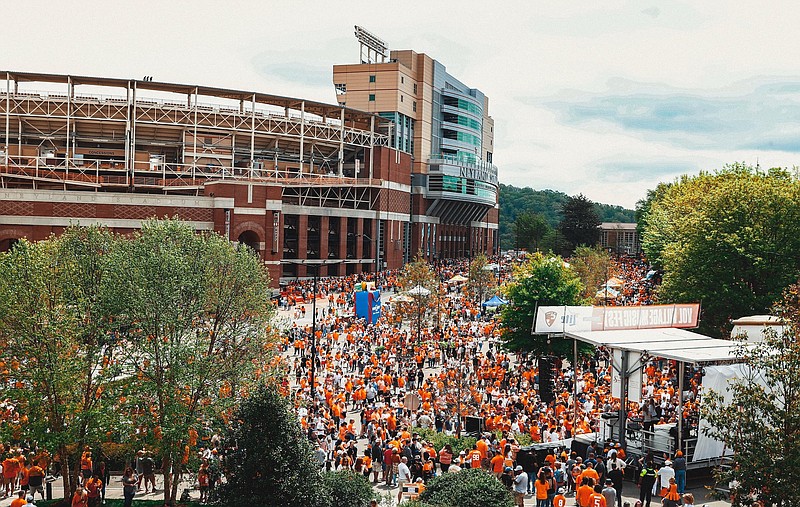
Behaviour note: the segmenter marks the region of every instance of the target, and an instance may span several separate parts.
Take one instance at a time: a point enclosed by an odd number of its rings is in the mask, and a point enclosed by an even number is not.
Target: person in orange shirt
[[[21,490],[18,493],[18,497],[11,501],[10,507],[22,507],[26,505],[27,503],[25,497],[25,491]]]
[[[502,453],[498,452],[492,457],[490,462],[491,464],[491,469],[495,476],[499,478],[503,473],[505,465],[505,460]]]
[[[98,507],[100,504],[103,482],[97,473],[94,473],[91,478],[87,480],[85,486],[87,493],[87,503],[88,507]]]
[[[581,486],[577,488],[576,495],[576,500],[579,507],[589,507],[590,496],[595,492],[593,487],[594,483],[593,479],[589,477],[585,477],[581,479]]]
[[[72,498],[71,503],[71,507],[88,507],[88,495],[85,489],[78,487],[75,492]]]
[[[482,456],[476,445],[473,445],[473,449],[470,452],[467,460],[470,464],[470,467],[474,469],[481,467]]]
[[[536,480],[534,483],[535,495],[537,502],[537,507],[544,507],[547,505],[548,493],[548,487],[549,485],[543,470],[540,471]]]
[[[588,507],[607,507],[607,503],[605,498],[602,494],[602,486],[598,484],[594,486],[594,487],[589,499]]]
[[[554,507],[567,507],[567,502],[566,498],[564,495],[565,492],[564,488],[559,488],[558,492],[554,497],[552,502]]]

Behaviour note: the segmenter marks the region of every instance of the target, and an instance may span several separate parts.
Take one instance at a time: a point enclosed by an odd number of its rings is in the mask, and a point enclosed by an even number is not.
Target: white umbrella
[[[410,294],[416,296],[427,296],[431,294],[431,291],[419,285],[416,286],[405,293]]]

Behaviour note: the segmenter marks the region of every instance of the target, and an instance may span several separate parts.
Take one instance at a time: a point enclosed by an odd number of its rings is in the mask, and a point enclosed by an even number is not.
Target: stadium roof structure
[[[186,84],[180,84],[134,79],[98,77],[11,71],[1,71],[2,75],[17,82],[40,82],[63,83],[68,81],[75,85],[88,85],[126,88],[134,84],[137,89],[190,95],[195,94],[206,96],[247,101],[293,109],[298,109],[302,106],[306,112],[327,118],[338,118],[344,110],[345,122],[368,126],[371,118],[379,125],[390,121],[375,114],[341,106],[319,102],[256,92]]]
[[[647,355],[689,363],[740,362],[742,358],[737,355],[737,350],[742,346],[741,342],[713,338],[682,329],[672,328],[653,328],[651,329],[639,329],[596,331],[580,331],[566,332],[564,336],[597,346],[602,346],[613,349],[639,352]]]

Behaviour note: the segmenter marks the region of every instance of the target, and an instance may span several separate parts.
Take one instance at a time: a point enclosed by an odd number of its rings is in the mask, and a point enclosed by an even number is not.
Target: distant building
[[[487,97],[479,90],[466,85],[447,72],[444,65],[428,56],[410,50],[390,51],[388,60],[378,62],[368,58],[358,64],[333,66],[333,81],[340,105],[373,113],[392,122],[390,146],[412,156],[412,193],[410,231],[411,256],[420,250],[428,258],[468,257],[479,252],[490,254],[498,251],[498,198],[499,188],[497,167],[493,165],[493,151],[494,122],[489,114]]]
[[[603,248],[609,249],[615,253],[622,254],[637,254],[641,252],[641,243],[636,223],[605,222],[599,225],[601,232],[600,243]]]

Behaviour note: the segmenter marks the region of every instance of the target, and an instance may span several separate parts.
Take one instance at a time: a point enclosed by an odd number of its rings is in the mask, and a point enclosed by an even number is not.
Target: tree
[[[445,507],[453,506],[466,507],[482,507],[486,506],[501,507],[513,507],[514,501],[509,491],[493,476],[481,469],[465,469],[457,473],[446,473],[435,478],[430,481],[418,499],[424,504]]]
[[[571,197],[565,202],[562,208],[563,217],[559,225],[559,229],[567,241],[570,245],[570,251],[574,250],[574,248],[581,245],[592,246],[596,244],[600,237],[600,231],[598,227],[601,224],[594,204],[580,193],[579,195]]]
[[[781,291],[800,276],[800,181],[786,170],[772,169],[765,171],[740,164],[734,164],[716,172],[683,177],[657,194],[644,218],[643,247],[649,259],[664,269],[665,273],[658,297],[665,302],[701,302],[703,307],[700,330],[714,336],[725,336],[730,332],[730,319],[768,311],[772,303],[780,297]]]
[[[482,253],[475,257],[469,265],[468,280],[467,285],[469,293],[479,305],[483,302],[485,294],[496,286],[496,275],[489,265],[487,257]]]
[[[744,344],[738,351],[738,356],[744,363],[741,368],[742,376],[729,384],[729,401],[725,401],[724,393],[710,392],[703,395],[702,415],[710,424],[703,432],[721,441],[733,452],[734,465],[728,470],[718,472],[717,481],[726,484],[735,480],[739,485],[735,490],[737,506],[747,497],[752,496],[768,505],[800,506],[800,490],[796,486],[800,480],[800,376],[793,374],[800,369],[800,284],[793,284],[785,291],[781,302],[773,308],[773,313],[780,318],[784,326],[782,334],[768,329],[764,342],[755,347]]]
[[[590,300],[594,300],[599,287],[605,283],[610,275],[611,259],[608,251],[599,246],[590,247],[586,246],[580,246],[575,249],[575,252],[570,259],[570,265],[580,279],[584,288],[581,295],[585,299]]]
[[[325,484],[331,480],[323,482],[319,463],[314,458],[310,442],[304,435],[287,399],[280,394],[274,386],[262,382],[258,384],[237,410],[227,434],[226,441],[235,447],[235,452],[226,458],[227,480],[222,497],[227,504],[233,506],[245,505],[260,506],[283,505],[301,507],[331,506],[331,499]],[[341,496],[350,496],[343,491]]]
[[[177,219],[144,222],[142,230],[111,253],[117,267],[107,287],[124,339],[120,360],[124,371],[138,380],[127,396],[129,415],[135,426],[142,428],[161,456],[165,482],[164,497],[166,504],[174,504],[184,463],[198,429],[198,420],[212,420],[229,415],[233,404],[267,361],[267,346],[270,341],[267,326],[272,314],[267,270],[253,251],[246,247],[234,248],[229,241],[216,234],[199,234]]]
[[[432,313],[436,313],[440,301],[439,286],[440,280],[427,261],[419,251],[413,262],[405,265],[399,280],[401,286],[409,299],[407,302],[396,305],[396,311],[402,318],[414,323],[416,340],[420,341],[422,328]]]
[[[502,249],[520,248],[516,241],[516,235],[514,226],[518,217],[524,213],[529,213],[542,216],[551,229],[557,227],[562,217],[561,210],[568,197],[565,193],[549,190],[534,190],[527,187],[521,188],[501,183],[499,193],[499,235]],[[635,222],[634,211],[617,206],[595,203],[595,207],[601,222],[624,222],[631,223]],[[551,248],[555,251],[560,251],[551,243],[547,243],[546,236],[539,248],[545,250]]]
[[[551,230],[551,228],[542,214],[526,212],[517,216],[514,223],[515,245],[517,249],[526,249],[530,251],[536,251],[540,248],[542,241]]]
[[[546,256],[540,253],[530,254],[524,263],[515,267],[510,282],[505,283],[503,288],[509,302],[501,309],[501,337],[508,349],[512,351],[526,351],[541,355],[555,354],[564,357],[572,354],[572,341],[559,339],[551,340],[540,335],[532,336],[532,328],[537,308],[541,306],[560,305],[579,305],[585,301],[581,296],[583,288],[580,280],[573,270],[559,256]]]
[[[112,267],[108,253],[119,240],[106,229],[70,227],[62,236],[35,243],[21,241],[8,253],[0,257],[0,359],[11,367],[3,379],[11,388],[3,393],[14,402],[22,417],[15,429],[14,439],[28,439],[57,452],[61,458],[64,491],[71,492],[76,486],[74,479],[81,472],[78,456],[85,445],[101,443],[103,431],[113,426],[115,411],[110,408],[114,385],[110,382],[118,373],[115,363],[116,338],[111,332],[111,317],[106,311],[102,287]],[[76,468],[69,473],[71,463]]]

